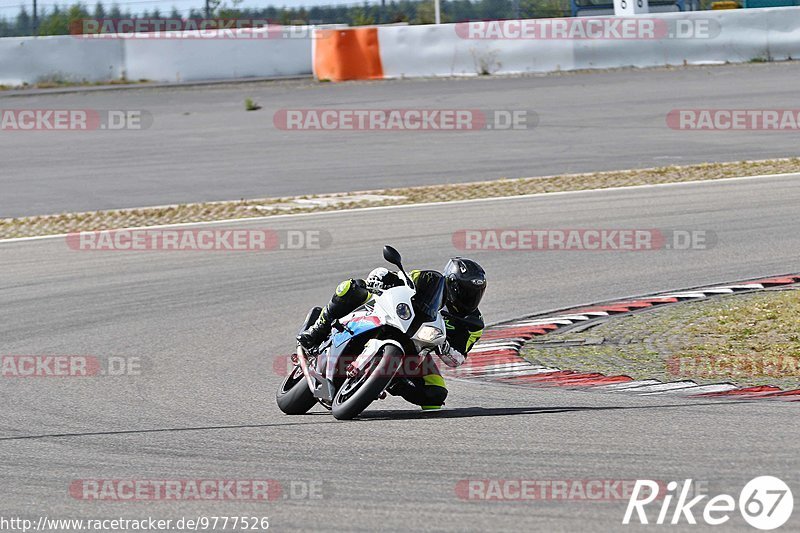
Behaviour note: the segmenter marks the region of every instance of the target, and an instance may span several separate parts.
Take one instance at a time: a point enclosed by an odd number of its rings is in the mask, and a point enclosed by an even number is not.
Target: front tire
[[[297,415],[304,414],[310,410],[317,402],[310,389],[300,366],[294,366],[291,372],[284,380],[276,395],[277,404],[281,411],[288,415]]]
[[[339,389],[333,401],[332,413],[335,418],[341,420],[349,420],[354,418],[366,409],[380,394],[388,385],[393,378],[395,373],[402,363],[404,356],[403,350],[392,344],[386,344],[373,358],[370,365],[361,376],[347,379]]]

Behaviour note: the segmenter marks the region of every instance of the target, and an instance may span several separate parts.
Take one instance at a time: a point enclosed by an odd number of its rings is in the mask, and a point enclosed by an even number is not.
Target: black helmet
[[[448,309],[457,314],[466,315],[476,310],[481,300],[486,287],[486,279],[484,269],[477,263],[469,259],[457,257],[449,260],[443,271],[446,285],[446,301]]]

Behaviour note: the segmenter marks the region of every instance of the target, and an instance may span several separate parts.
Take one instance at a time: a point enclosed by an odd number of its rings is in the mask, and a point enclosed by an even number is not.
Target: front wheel
[[[387,344],[374,356],[365,370],[355,377],[347,379],[339,389],[333,401],[332,413],[335,418],[341,420],[353,419],[366,409],[380,394],[387,386],[402,363],[404,355],[402,350],[393,344]]]
[[[289,415],[295,415],[304,414],[312,408],[317,402],[310,389],[300,366],[294,366],[291,372],[284,380],[276,395],[277,403],[281,411]]]

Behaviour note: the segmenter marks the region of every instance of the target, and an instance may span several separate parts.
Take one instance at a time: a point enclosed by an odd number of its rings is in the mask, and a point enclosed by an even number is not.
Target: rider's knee
[[[364,281],[360,279],[350,279],[342,282],[337,286],[334,297],[334,301],[338,301],[344,304],[353,304],[360,305],[369,296],[369,292]]]

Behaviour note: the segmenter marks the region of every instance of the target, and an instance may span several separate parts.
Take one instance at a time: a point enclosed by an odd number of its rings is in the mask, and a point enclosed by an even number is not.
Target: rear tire
[[[341,420],[350,420],[362,413],[380,394],[388,385],[393,378],[396,371],[402,363],[404,356],[403,350],[392,344],[386,344],[371,362],[376,363],[368,368],[366,377],[361,376],[346,380],[339,389],[333,401],[332,413],[335,418]]]
[[[283,381],[276,395],[277,404],[281,411],[288,415],[297,415],[304,414],[310,410],[317,402],[310,389],[300,366],[295,366],[287,377]]]

